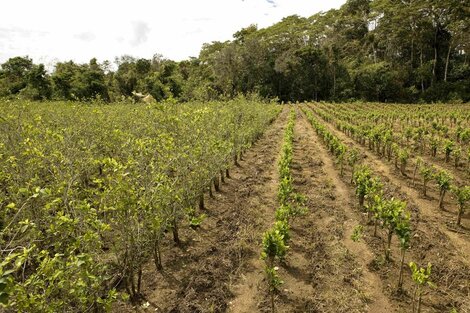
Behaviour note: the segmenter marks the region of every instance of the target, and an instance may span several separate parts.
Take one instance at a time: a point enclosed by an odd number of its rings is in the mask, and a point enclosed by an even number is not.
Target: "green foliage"
[[[268,283],[269,289],[270,292],[273,293],[277,291],[280,285],[284,283],[281,279],[278,273],[278,268],[276,267],[265,267],[265,272]]]
[[[399,149],[398,154],[398,158],[400,162],[400,170],[402,175],[405,175],[405,171],[407,162],[409,158],[409,152],[405,149]]]
[[[153,259],[158,269],[162,266],[161,244],[171,233],[177,242],[179,225],[189,217],[193,225],[199,224],[204,216],[188,211],[215,176],[232,164],[234,155],[253,143],[279,112],[279,107],[238,98],[224,103],[219,102],[153,106],[117,104],[106,106],[91,104],[87,106],[76,103],[44,102],[39,106],[19,101],[0,101],[4,114],[0,120],[0,223],[1,297],[8,311],[29,312],[33,309],[48,312],[61,312],[109,311],[112,302],[123,295],[114,290],[117,279],[131,299],[139,295],[143,266]]]
[[[71,61],[63,63],[57,63],[55,71],[51,76],[54,86],[55,97],[60,99],[69,100],[79,100],[83,101],[92,100],[98,98],[104,100],[108,100],[109,98],[108,89],[105,80],[105,74],[102,66],[98,64],[96,59],[91,59],[89,64],[84,64],[78,65]]]
[[[406,231],[407,224],[406,220],[409,220],[409,216],[405,213],[406,206],[406,202],[392,198],[392,199],[383,201],[380,210],[380,218],[382,222],[382,226],[388,230],[387,239],[387,244],[385,252],[385,257],[388,261],[390,259],[391,243],[392,237],[394,233],[398,230],[400,231],[400,235],[405,236],[399,239],[408,240],[407,236]]]
[[[284,241],[284,243],[286,246],[290,238],[289,232],[290,228],[288,222],[285,220],[277,220],[274,225],[274,229],[279,232],[279,233],[282,237]]]
[[[412,278],[416,285],[415,292],[413,296],[413,312],[419,312],[421,307],[421,300],[423,291],[422,288],[426,286],[435,287],[434,283],[430,280],[431,272],[431,267],[432,267],[431,263],[428,263],[427,268],[420,268],[415,262],[409,262],[409,266],[412,272]],[[416,300],[418,303],[415,305]],[[415,311],[415,307],[416,307],[416,311]]]
[[[440,191],[439,204],[439,208],[443,209],[443,200],[446,192],[450,189],[452,180],[452,178],[445,170],[441,170],[435,174],[435,179]]]
[[[427,188],[427,184],[432,178],[434,174],[433,168],[429,166],[426,164],[422,164],[419,170],[421,175],[423,179],[423,193],[426,197]]]
[[[461,186],[463,187],[456,186],[452,186],[451,189],[453,194],[457,201],[458,205],[458,210],[457,225],[460,225],[461,219],[465,211],[466,205],[466,204],[470,199],[470,186]]]
[[[360,240],[362,236],[363,230],[364,229],[362,225],[356,225],[353,230],[353,232],[351,236],[351,240],[353,240],[355,242],[361,241]]]
[[[410,262],[409,266],[412,272],[412,278],[415,283],[419,286],[429,285],[430,286],[434,286],[434,285],[430,279],[432,266],[431,263],[428,263],[427,268],[419,268],[416,263],[412,262]]]
[[[451,154],[454,151],[455,147],[455,143],[451,140],[446,140],[444,143],[445,161],[448,162]]]
[[[238,30],[231,41],[214,41],[203,45],[198,57],[178,62],[166,59],[157,54],[150,59],[138,59],[127,55],[116,58],[117,71],[113,71],[108,60],[102,65],[103,73],[93,70],[93,66],[85,65],[66,66],[68,70],[59,69],[59,63],[52,75],[54,82],[54,94],[61,99],[68,99],[72,95],[80,99],[88,99],[99,94],[102,100],[119,100],[131,97],[133,92],[152,95],[158,101],[174,98],[183,101],[199,100],[204,101],[233,98],[239,95],[259,94],[263,98],[277,99],[281,101],[328,100],[340,101],[360,99],[385,102],[467,102],[470,98],[470,69],[465,48],[468,43],[468,19],[465,3],[440,1],[435,3],[420,1],[407,2],[378,0],[364,1],[349,0],[342,7],[308,17],[288,16],[272,26],[260,29],[254,25]],[[32,64],[32,59],[17,57],[6,62],[0,74],[0,96],[15,96],[24,88],[23,97],[42,98],[43,93],[36,88],[27,88],[26,75]]]
[[[436,184],[437,184],[441,191],[444,190],[449,190],[451,185],[452,179],[452,178],[448,172],[444,170],[439,170],[435,175]]]
[[[372,177],[372,173],[369,167],[368,167],[364,165],[362,166],[361,166],[356,170],[354,174],[353,181],[356,186],[356,194],[358,198],[360,207],[362,208],[364,204],[364,200],[369,190],[373,187],[374,183],[374,181]]]
[[[408,249],[410,245],[411,234],[410,215],[406,213],[404,214],[403,214],[397,219],[394,230],[399,240],[400,246],[401,249],[404,250]]]
[[[404,94],[403,81],[404,83],[402,72],[404,72],[392,64],[385,61],[375,63],[367,63],[357,68],[354,73],[355,81],[355,89],[358,96],[363,99],[370,101],[377,101],[386,102],[391,100],[389,99],[402,99],[406,96]]]
[[[200,227],[201,223],[206,219],[207,215],[203,213],[204,214],[197,214],[195,209],[193,208],[188,208],[186,211],[187,216],[188,218],[189,226],[193,228],[195,228]]]
[[[262,249],[261,258],[267,261],[271,267],[274,263],[275,259],[283,260],[287,252],[288,247],[285,243],[286,240],[283,235],[279,229],[273,227],[273,229],[266,231],[263,236],[262,245]]]

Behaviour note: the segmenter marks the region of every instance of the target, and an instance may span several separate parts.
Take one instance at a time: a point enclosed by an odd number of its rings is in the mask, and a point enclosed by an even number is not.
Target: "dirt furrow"
[[[339,173],[335,168],[332,158],[325,149],[308,121],[299,111],[298,128],[298,142],[296,142],[295,159],[296,166],[295,177],[299,187],[299,191],[305,193],[309,199],[309,216],[300,219],[300,224],[295,230],[301,229],[304,233],[313,232],[311,247],[316,248],[313,252],[315,257],[311,259],[311,266],[316,283],[315,291],[317,295],[315,298],[318,312],[392,312],[393,308],[388,299],[382,292],[383,286],[379,276],[369,271],[367,265],[373,261],[375,257],[364,242],[352,242],[351,237],[352,230],[360,221],[353,212],[353,200],[347,187],[339,177]]]
[[[277,127],[273,127],[266,135],[266,142],[260,143],[262,149],[253,149],[255,163],[250,171],[244,174],[254,180],[260,180],[264,183],[254,186],[243,186],[250,189],[251,197],[242,202],[228,204],[234,211],[242,209],[249,216],[251,221],[243,232],[237,235],[246,238],[242,240],[249,256],[240,265],[238,277],[229,288],[233,296],[229,304],[228,311],[240,313],[245,312],[256,312],[268,306],[265,296],[265,287],[263,283],[264,275],[264,263],[260,258],[262,234],[271,226],[274,221],[277,205],[277,194],[279,181],[278,170],[278,164],[284,131],[289,110],[285,109]],[[246,160],[253,159],[250,155],[246,155]]]

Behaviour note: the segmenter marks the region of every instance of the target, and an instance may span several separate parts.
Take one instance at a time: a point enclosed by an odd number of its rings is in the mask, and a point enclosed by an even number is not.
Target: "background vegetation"
[[[231,98],[238,94],[257,93],[263,97],[289,101],[317,100],[340,101],[360,99],[369,101],[400,102],[468,101],[470,97],[470,67],[468,63],[470,11],[467,2],[462,0],[407,0],[403,1],[383,0],[348,0],[340,9],[316,14],[308,18],[291,16],[268,28],[260,29],[253,25],[236,32],[232,41],[207,43],[203,46],[198,57],[179,62],[171,61],[157,54],[151,59],[138,59],[128,56],[116,57],[114,68],[108,60],[100,64],[94,58],[87,64],[77,64],[72,61],[57,63],[52,73],[48,73],[42,64],[36,65],[27,57],[14,57],[0,66],[0,96],[34,99],[87,100],[97,98],[107,101],[115,101],[131,96],[133,91],[150,94],[157,100],[176,98],[181,101]]]

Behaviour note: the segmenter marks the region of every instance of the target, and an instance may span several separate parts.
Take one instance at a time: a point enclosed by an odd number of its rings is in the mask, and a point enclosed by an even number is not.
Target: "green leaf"
[[[8,304],[9,294],[8,294],[4,292],[0,292],[0,303],[5,305]]]

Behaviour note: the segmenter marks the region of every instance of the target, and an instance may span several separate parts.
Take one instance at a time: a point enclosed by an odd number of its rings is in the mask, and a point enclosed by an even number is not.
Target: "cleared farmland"
[[[178,105],[84,105],[77,103],[30,103],[18,101],[0,103],[4,113],[0,119],[0,223],[1,239],[0,296],[6,312],[102,312],[146,312],[409,312],[419,306],[421,312],[466,312],[470,310],[470,222],[468,213],[470,164],[470,106],[311,103],[285,106],[238,99],[227,102],[193,103]],[[418,264],[415,273],[410,263]]]

